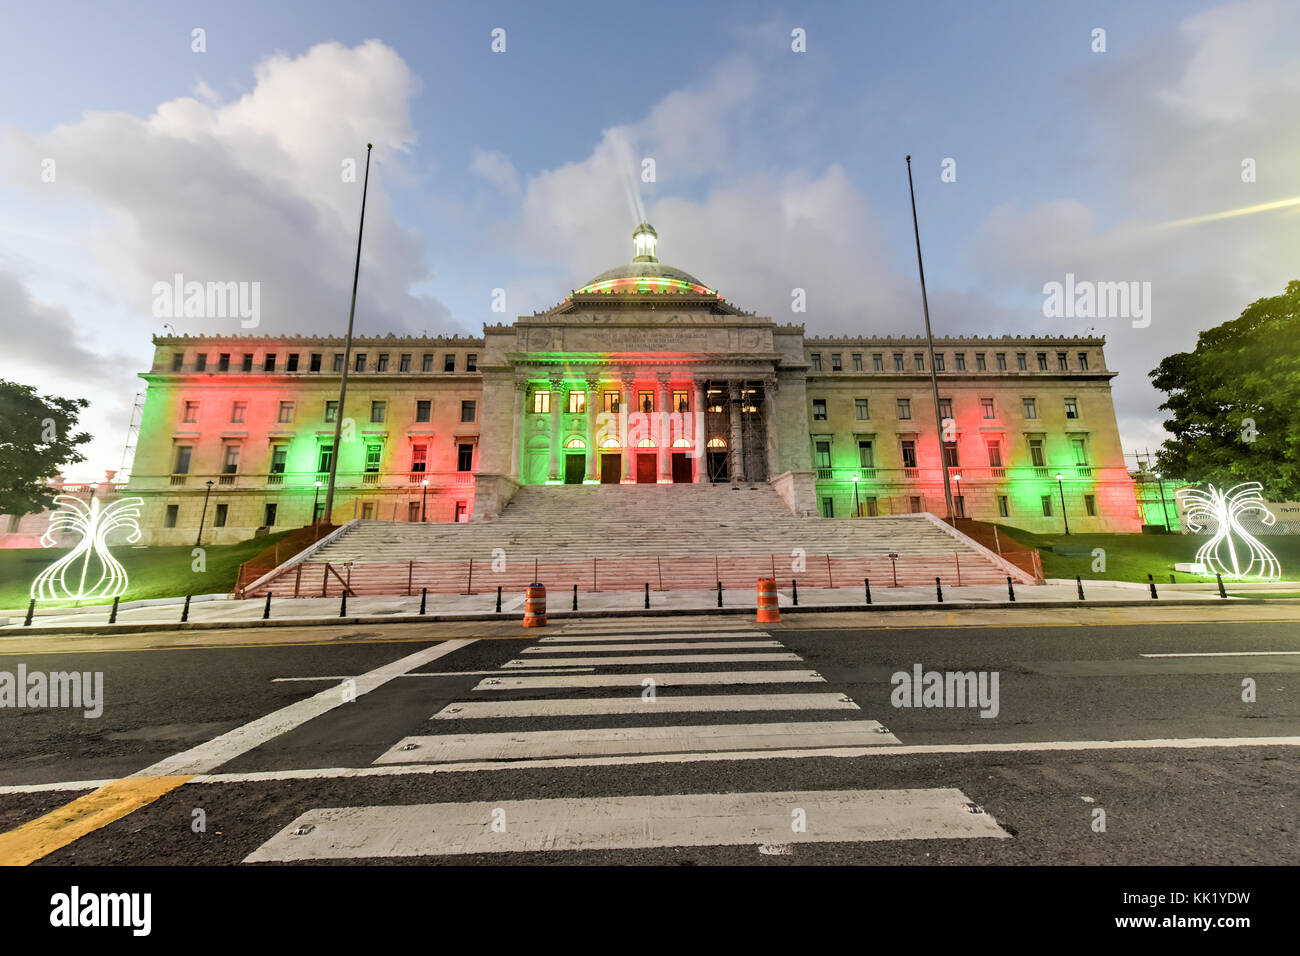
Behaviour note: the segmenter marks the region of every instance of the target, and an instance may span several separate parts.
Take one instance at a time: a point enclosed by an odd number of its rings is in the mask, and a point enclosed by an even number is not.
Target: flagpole
[[[335,417],[335,426],[329,474],[324,508],[321,517],[327,524],[331,520],[338,464],[341,454],[341,435],[351,357],[356,302],[366,201],[368,188],[368,177],[372,145],[368,142],[356,255],[354,267],[354,276],[338,402]]]
[[[948,466],[946,462],[943,421],[940,412],[940,402],[932,332],[931,327],[922,259],[911,166],[910,155],[906,159],[919,272],[932,387],[936,425],[939,442],[939,456],[942,473],[948,523],[954,524],[954,507]]]

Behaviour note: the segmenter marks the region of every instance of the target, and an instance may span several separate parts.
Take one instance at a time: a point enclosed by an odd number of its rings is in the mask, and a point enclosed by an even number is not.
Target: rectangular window
[[[813,421],[823,421],[827,419],[827,407],[825,399],[814,399],[812,404],[813,410]]]
[[[1037,362],[1038,370],[1042,371],[1046,371],[1048,367],[1047,357],[1046,353],[1037,353]]]
[[[831,359],[832,361],[832,371],[842,371],[842,354],[838,353],[832,353]]]
[[[925,366],[924,353],[919,353],[914,353],[914,368],[918,371],[925,371]]]
[[[455,353],[449,353],[444,356],[444,373],[455,372]]]
[[[955,358],[956,366],[956,370],[961,371],[966,371],[966,359],[964,353],[956,353]]]
[[[264,507],[264,517],[263,526],[268,527],[275,526],[278,508],[276,503],[266,503]]]
[[[476,402],[471,400],[462,401],[461,422],[464,423],[474,422],[476,418]]]
[[[176,447],[176,454],[173,474],[181,475],[188,474],[190,468],[192,453],[192,446],[184,445]]]
[[[1079,466],[1087,466],[1087,456],[1085,440],[1081,438],[1071,439],[1071,445],[1074,458],[1074,463]]]
[[[377,365],[377,371],[382,372],[388,371],[389,367],[389,356],[387,353],[383,353],[378,356]]]
[[[290,423],[294,421],[295,402],[286,402],[283,401],[279,403],[278,423]]]
[[[1007,370],[1006,353],[996,353],[996,370],[1003,371]]]
[[[950,468],[960,467],[958,448],[957,442],[943,442],[943,448],[945,465]]]
[[[334,400],[325,402],[324,421],[328,423],[334,422],[337,418],[338,406],[338,402]]]
[[[227,522],[228,514],[228,505],[223,503],[217,504],[215,509],[214,524],[215,527],[225,527]]]
[[[875,353],[872,357],[873,365],[873,371],[879,372],[883,371],[883,355],[879,353]]]
[[[187,423],[193,423],[197,422],[198,410],[199,406],[197,402],[185,401],[183,421]]]
[[[244,353],[242,357],[242,363],[241,367],[243,372],[251,372],[253,369],[254,353]]]
[[[821,468],[828,468],[831,466],[830,445],[830,441],[818,441],[815,443],[816,457],[816,467]]]
[[[568,409],[570,414],[579,414],[585,412],[585,401],[586,395],[584,390],[570,390],[568,394]]]
[[[311,353],[309,363],[309,371],[313,373],[319,373],[322,368],[322,353]]]
[[[276,354],[272,353],[266,353],[264,356],[263,371],[268,373],[275,372],[276,368],[277,358]]]
[[[1087,494],[1082,497],[1084,497],[1085,511],[1087,516],[1092,517],[1096,517],[1096,500],[1094,495],[1090,494]]]
[[[955,494],[953,497],[955,517],[964,518],[966,517],[965,503],[965,495]]]
[[[230,359],[231,357],[229,353],[219,353],[218,370],[221,372],[228,372],[230,368]]]
[[[935,355],[935,371],[941,372],[946,370],[945,357],[942,353]]]
[[[858,444],[859,454],[859,467],[864,468],[874,468],[874,461],[873,442],[869,440],[859,440]]]
[[[433,360],[434,356],[430,353],[427,353],[422,356],[422,362],[421,371],[427,373],[432,372],[433,368]]]
[[[615,414],[619,413],[621,402],[621,392],[616,390],[611,390],[603,392],[603,407],[605,412]]]
[[[417,400],[416,405],[416,414],[415,418],[416,422],[426,423],[431,421],[431,400]]]
[[[1008,497],[1004,495],[997,496],[999,516],[1005,518],[1009,517],[1009,504]]]
[[[866,398],[857,398],[855,401],[856,416],[857,420],[869,420],[869,400]]]
[[[644,413],[651,413],[655,410],[654,393],[649,391],[641,391],[638,395],[639,410]]]
[[[232,444],[224,446],[222,473],[227,475],[237,473],[241,449],[241,446]]]
[[[1022,401],[1024,416],[1025,420],[1037,420],[1036,400],[1032,398],[1023,398]]]
[[[903,465],[904,468],[917,468],[916,445],[915,440],[906,439],[901,441],[901,446]]]
[[[1027,357],[1025,353],[1017,353],[1017,367],[1019,371],[1027,371]]]
[[[172,354],[171,372],[178,372],[182,370],[184,356],[183,352],[176,352]]]
[[[976,353],[976,371],[987,371],[986,358],[984,353]]]
[[[834,518],[834,509],[833,498],[828,496],[821,497],[821,510],[823,518]]]
[[[1086,352],[1080,352],[1077,357],[1078,359],[1078,365],[1079,369],[1085,371],[1089,369],[1088,360],[1088,356]]]
[[[678,413],[688,413],[690,410],[690,403],[689,392],[682,390],[672,392],[672,398],[674,410]]]
[[[1045,466],[1045,458],[1043,444],[1043,440],[1038,438],[1029,439],[1029,444],[1031,456],[1031,463],[1033,467],[1041,468]]]
[[[466,358],[466,370],[470,372],[477,371],[477,353],[467,353]]]
[[[1058,352],[1057,357],[1059,370],[1064,371],[1068,371],[1068,360],[1067,353],[1063,352]]]
[[[412,355],[408,353],[401,353],[399,359],[399,372],[409,372],[411,369],[411,365]]]
[[[549,390],[535,390],[533,394],[533,414],[549,414],[550,394]]]
[[[1053,514],[1053,499],[1051,495],[1042,495],[1040,499],[1041,503],[1042,515],[1045,517],[1051,517]]]
[[[412,446],[412,459],[411,472],[422,473],[426,471],[427,461],[427,444],[416,444]]]
[[[986,443],[989,465],[993,468],[999,468],[1003,467],[1003,463],[1001,453],[1000,442],[996,441],[987,441]]]
[[[287,457],[287,446],[282,444],[272,446],[271,474],[282,474],[286,471]]]
[[[206,353],[204,354],[200,354],[196,356],[195,370],[198,372],[205,372],[207,368],[208,357]]]
[[[864,370],[863,365],[863,356],[859,353],[854,353],[852,356],[853,366],[853,370],[859,372]]]
[[[910,509],[912,513],[921,513],[922,509],[922,502],[920,496],[910,496]]]
[[[894,370],[900,372],[904,370],[904,361],[902,353],[893,353],[893,360]]]
[[[820,353],[812,353],[810,356],[812,368],[813,371],[822,371],[822,358]]]
[[[1066,419],[1078,419],[1079,416],[1076,398],[1067,398],[1064,400]]]
[[[370,411],[370,423],[384,423],[386,416],[386,402],[382,401],[372,401]]]
[[[981,398],[981,405],[983,418],[991,420],[996,418],[995,406],[993,398]]]
[[[357,353],[354,357],[354,372],[361,372],[365,371],[366,365],[366,353]]]
[[[287,358],[286,363],[286,372],[297,372],[299,367],[299,353],[290,353]]]
[[[939,413],[941,421],[945,419],[953,419],[952,399],[939,399]]]
[[[910,399],[900,399],[897,399],[897,416],[899,420],[911,420],[911,414]]]
[[[333,453],[333,445],[323,445],[319,447],[318,456],[318,473],[325,473],[329,471],[332,465]]]
[[[473,444],[469,443],[462,443],[458,445],[458,471],[463,472],[468,472],[472,470]]]
[[[232,405],[231,423],[241,423],[245,422],[247,407],[247,402],[236,401]]]
[[[335,373],[340,373],[343,371],[345,358],[344,354],[340,353],[336,353],[333,357],[332,362],[332,371]]]
[[[379,472],[382,455],[382,445],[372,443],[365,446],[364,471],[369,474],[375,474]]]
[[[178,518],[178,505],[174,504],[166,505],[165,520],[164,524],[166,528],[172,528],[176,527]]]

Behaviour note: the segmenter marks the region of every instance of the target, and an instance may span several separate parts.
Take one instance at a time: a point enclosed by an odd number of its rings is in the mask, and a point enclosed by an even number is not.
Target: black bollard
[[[1169,577],[1169,584],[1173,584],[1177,583],[1174,574],[1170,572]]]
[[[427,587],[422,587],[421,601],[419,611],[419,615],[423,616],[426,612],[427,596]]]
[[[1007,578],[1007,583],[1009,599],[1012,603],[1016,601],[1012,577],[1008,575]]]
[[[30,626],[32,622],[35,604],[36,603],[35,599],[30,599],[24,623],[24,626]]]
[[[647,581],[644,586],[644,607],[649,610],[650,604],[650,600],[649,585]]]
[[[346,616],[347,596],[347,592],[345,588],[341,593],[341,599],[339,617],[342,618]]]
[[[792,606],[798,606],[798,602],[797,579],[792,579]]]
[[[723,605],[722,586],[722,582],[718,580],[717,585],[717,607],[721,608]]]
[[[1080,576],[1076,576],[1076,582],[1079,601],[1085,600],[1085,596],[1083,587]]]
[[[1219,593],[1221,598],[1226,599],[1227,595],[1223,582],[1221,574],[1216,573],[1216,577]]]
[[[573,612],[579,610],[578,603],[578,587],[576,583],[573,585],[572,608]]]
[[[864,578],[864,583],[866,602],[868,605],[872,604],[872,600],[870,587],[869,578]]]
[[[499,585],[497,589],[495,612],[500,614],[502,606],[502,596],[503,586]]]
[[[1150,594],[1151,599],[1158,599],[1157,589],[1154,580],[1153,575],[1148,574]]]
[[[184,623],[188,621],[189,610],[190,606],[191,596],[187,594],[184,602],[181,619],[181,622]]]
[[[940,577],[936,576],[935,583],[936,581],[936,587],[937,601],[942,604],[943,600],[943,595]]]
[[[115,596],[113,602],[108,623],[115,624],[117,616],[120,599],[120,596]]]

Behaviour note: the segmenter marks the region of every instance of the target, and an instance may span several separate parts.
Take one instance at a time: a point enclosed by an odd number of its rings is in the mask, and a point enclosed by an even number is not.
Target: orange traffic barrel
[[[757,623],[771,623],[780,622],[781,619],[778,606],[776,584],[775,578],[767,577],[757,579]]]
[[[546,589],[544,585],[539,583],[533,583],[526,588],[525,603],[525,611],[523,621],[523,627],[539,627],[547,625],[546,606]]]

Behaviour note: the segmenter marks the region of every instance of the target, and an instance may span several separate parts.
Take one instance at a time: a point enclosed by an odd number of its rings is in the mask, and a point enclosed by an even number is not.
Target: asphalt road
[[[39,864],[429,863],[918,864],[1282,864],[1300,861],[1300,610],[1252,608],[799,616],[762,626],[732,618],[583,621],[526,633],[514,623],[429,625],[5,640],[0,672],[102,671],[104,713],[90,720],[78,710],[0,708],[0,830],[0,856],[28,853]],[[925,671],[997,674],[996,716],[970,706],[895,707],[895,674]],[[50,816],[78,800],[94,812]],[[1254,682],[1255,701],[1242,700],[1246,679]],[[641,680],[654,676],[653,702]]]

